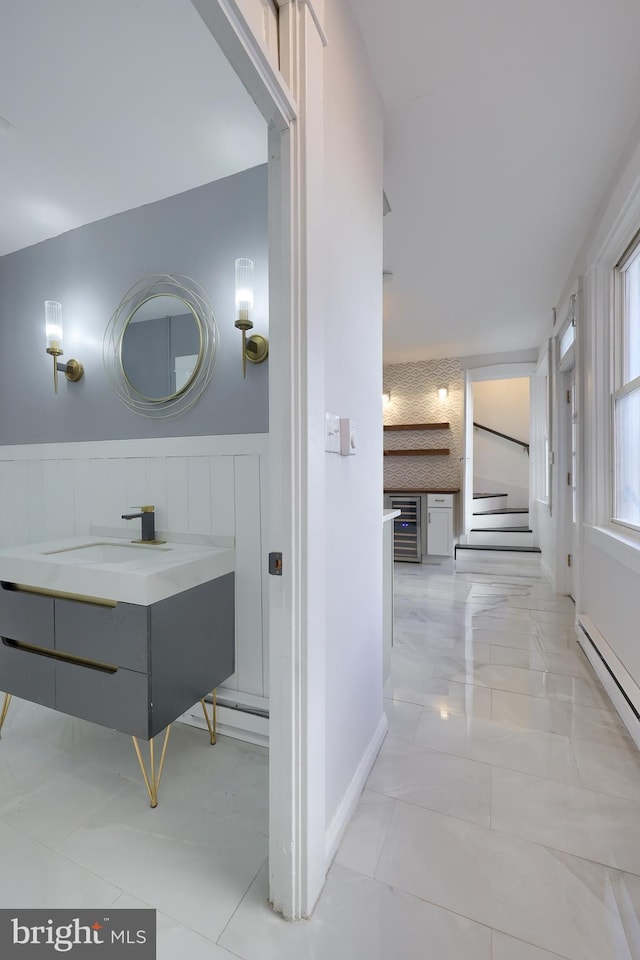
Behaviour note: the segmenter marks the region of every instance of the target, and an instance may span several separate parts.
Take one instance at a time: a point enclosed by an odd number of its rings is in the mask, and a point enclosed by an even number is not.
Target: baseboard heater
[[[219,734],[263,746],[269,746],[269,699],[248,694],[243,694],[220,687],[217,692],[216,700],[217,708],[217,730]],[[180,722],[200,728],[206,728],[206,722],[198,703],[179,718]],[[210,695],[206,700],[211,702]]]
[[[602,683],[612,703],[637,746],[640,748],[640,688],[611,648],[605,639],[588,617],[584,616],[578,618],[577,640]]]

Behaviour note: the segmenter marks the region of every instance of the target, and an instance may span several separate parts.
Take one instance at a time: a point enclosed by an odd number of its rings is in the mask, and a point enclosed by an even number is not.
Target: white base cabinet
[[[451,556],[453,551],[453,494],[427,494],[427,518],[426,531],[427,555]]]

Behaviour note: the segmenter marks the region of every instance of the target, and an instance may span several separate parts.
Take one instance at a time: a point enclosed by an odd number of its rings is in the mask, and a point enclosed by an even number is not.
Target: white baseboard
[[[326,833],[325,846],[326,865],[328,869],[334,858],[344,834],[359,801],[360,797],[388,730],[388,717],[383,713],[375,732],[360,762]]]
[[[599,631],[588,617],[581,615],[578,619],[577,640],[602,683],[612,703],[637,746],[640,748],[640,721],[637,716],[640,712],[640,688],[628,672]]]

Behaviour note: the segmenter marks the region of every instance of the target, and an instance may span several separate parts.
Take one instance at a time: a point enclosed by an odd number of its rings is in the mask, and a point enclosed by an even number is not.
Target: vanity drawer
[[[53,598],[12,589],[4,584],[0,590],[0,636],[48,648],[54,646],[54,603]]]
[[[33,651],[10,645],[12,644],[3,638],[0,642],[0,690],[32,702],[53,708],[55,699],[54,662],[51,658]]]
[[[148,693],[148,678],[145,674],[124,669],[111,673],[72,663],[56,662],[55,667],[55,706],[58,711],[131,735],[147,739],[149,726]]]
[[[453,506],[454,494],[433,493],[427,495],[427,504],[428,508],[452,508]]]
[[[55,599],[56,649],[62,652],[106,662],[131,670],[146,673],[148,669],[148,607],[122,603],[110,607],[78,601]]]

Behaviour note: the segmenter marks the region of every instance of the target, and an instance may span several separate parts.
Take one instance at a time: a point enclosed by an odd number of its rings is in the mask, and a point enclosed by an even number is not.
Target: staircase
[[[469,533],[467,543],[456,544],[454,552],[456,563],[461,557],[477,559],[489,555],[495,560],[502,558],[512,563],[522,560],[534,561],[536,567],[539,563],[540,548],[534,545],[533,532],[529,525],[529,512],[527,508],[507,507],[507,493],[475,493],[473,499],[473,525]]]

